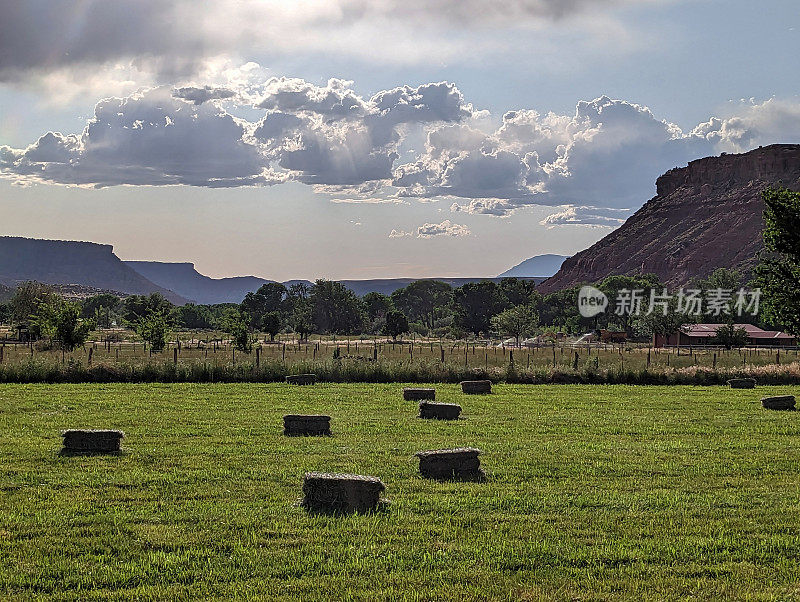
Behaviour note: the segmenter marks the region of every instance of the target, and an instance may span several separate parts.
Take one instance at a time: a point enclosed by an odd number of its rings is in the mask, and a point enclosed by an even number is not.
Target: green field
[[[298,599],[416,600],[787,599],[800,598],[800,413],[763,411],[757,401],[765,392],[796,393],[797,387],[763,387],[751,392],[711,387],[547,386],[497,385],[492,396],[463,396],[455,385],[437,385],[437,400],[462,403],[464,419],[454,422],[420,421],[414,403],[402,401],[401,385],[322,385],[298,388],[280,384],[194,385],[0,385],[0,599]],[[310,515],[297,505],[305,470],[353,472],[381,477],[387,488],[388,509],[374,514],[339,517]],[[420,478],[414,451],[464,445],[480,447],[486,483],[441,483]],[[120,428],[126,432],[125,453],[118,456],[62,457],[59,430],[72,427]],[[334,437],[285,439],[280,432],[283,413],[330,413]]]

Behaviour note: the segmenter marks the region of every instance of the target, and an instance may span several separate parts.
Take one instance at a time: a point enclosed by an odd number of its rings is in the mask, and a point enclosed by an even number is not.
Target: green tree
[[[155,313],[161,314],[165,319],[170,313],[174,305],[166,299],[161,294],[156,292],[147,296],[139,295],[132,295],[123,299],[123,318],[127,323],[135,326],[143,319]]]
[[[393,292],[391,298],[395,308],[403,312],[410,320],[422,322],[428,329],[435,328],[437,318],[443,317],[448,313],[453,297],[453,288],[445,282],[434,280],[417,280],[404,287]]]
[[[52,287],[35,281],[29,281],[21,284],[17,287],[9,302],[12,320],[17,323],[27,323],[35,315],[40,304],[46,303],[58,295]]]
[[[395,310],[390,310],[386,315],[383,329],[383,333],[389,336],[394,340],[399,336],[409,331],[409,325],[407,317],[402,312]]]
[[[510,306],[529,305],[537,306],[541,301],[541,294],[536,290],[535,281],[516,278],[502,278],[499,284],[499,288],[505,296]]]
[[[361,299],[339,282],[321,279],[316,281],[309,298],[311,303],[313,319],[317,331],[321,333],[347,334],[356,333],[362,331],[366,316],[365,308]]]
[[[178,306],[173,309],[171,313],[171,317],[175,324],[184,328],[193,329],[210,329],[214,328],[215,320],[211,310],[208,306],[188,303],[182,306]]]
[[[56,305],[53,315],[54,325],[54,337],[57,341],[62,349],[71,351],[85,343],[89,333],[95,325],[94,319],[84,319],[81,317],[82,309],[80,303],[63,300],[60,300]]]
[[[287,312],[285,301],[287,294],[287,289],[283,284],[275,282],[270,282],[263,285],[255,292],[248,293],[240,305],[239,309],[242,317],[247,323],[250,328],[258,330],[263,330],[263,321],[265,316],[270,313],[277,312],[283,314]]]
[[[309,335],[314,330],[313,312],[313,308],[309,299],[304,298],[296,300],[292,313],[289,319],[289,325],[298,335],[301,340],[307,340]]]
[[[150,310],[140,317],[136,323],[135,329],[137,333],[143,340],[149,344],[152,351],[159,352],[165,348],[170,329],[170,323],[165,313],[157,310]]]
[[[230,334],[234,345],[237,349],[246,353],[250,353],[252,349],[253,338],[245,317],[242,314],[238,308],[230,308],[225,311],[220,321],[220,325],[223,331]]]
[[[800,335],[800,193],[782,189],[768,189],[762,194],[767,208],[764,213],[765,226],[764,235],[765,251],[762,255],[761,263],[756,269],[756,282],[761,289],[762,295],[761,307],[766,320],[780,325],[792,334]]]
[[[518,347],[522,337],[529,336],[534,333],[538,325],[539,317],[538,313],[534,307],[530,305],[517,305],[517,306],[507,309],[496,315],[491,318],[492,327],[503,336],[510,336],[515,338],[516,344]]]
[[[97,325],[102,328],[110,328],[113,320],[120,317],[119,310],[121,306],[121,301],[119,297],[113,294],[103,293],[86,298],[81,303],[81,317],[85,319],[94,319]]]
[[[370,292],[363,296],[363,300],[369,321],[373,323],[386,317],[389,312],[394,309],[394,304],[391,298],[378,292]]]
[[[274,341],[277,334],[282,330],[284,321],[281,313],[277,311],[273,311],[263,315],[261,330],[270,335],[271,340]]]
[[[712,340],[712,343],[723,346],[727,349],[738,347],[743,347],[748,344],[749,338],[748,333],[744,328],[736,326],[731,319],[728,323],[717,328],[716,333]]]
[[[668,301],[666,314],[661,307],[649,313],[635,317],[633,321],[633,330],[637,335],[645,337],[653,337],[657,335],[666,337],[679,333],[684,326],[691,322],[690,316],[684,312],[679,311],[677,299],[674,297]]]
[[[499,314],[507,308],[508,301],[497,285],[491,281],[486,280],[478,282],[465,284],[454,291],[453,296],[453,302],[456,326],[476,335],[490,332],[492,316]]]

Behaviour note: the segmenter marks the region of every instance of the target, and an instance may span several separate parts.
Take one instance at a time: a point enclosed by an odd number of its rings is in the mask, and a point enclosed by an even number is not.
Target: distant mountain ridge
[[[240,303],[248,292],[256,291],[260,286],[272,281],[253,276],[230,277],[217,279],[206,276],[197,271],[193,263],[178,263],[147,261],[125,261],[124,263],[149,280],[161,286],[177,292],[183,297],[196,303],[203,304],[230,303]]]
[[[192,263],[177,263],[146,261],[126,261],[125,263],[156,284],[174,291],[183,297],[199,304],[240,303],[248,292],[254,292],[262,285],[273,281],[251,276],[214,279],[199,273]],[[412,278],[389,278],[391,279],[341,280],[339,281],[360,297],[372,291],[387,295],[420,279]],[[455,288],[466,283],[487,280],[499,281],[499,278],[432,278],[449,284]],[[287,286],[296,283],[314,284],[306,280],[292,280],[282,283]],[[544,277],[533,280],[543,281]]]
[[[727,154],[692,161],[685,167],[670,170],[657,179],[657,195],[646,203],[621,226],[589,248],[566,260],[559,271],[539,287],[545,294],[584,283],[596,281],[613,274],[624,275],[655,273],[666,284],[673,288],[685,284],[694,277],[705,277],[718,268],[738,269],[747,277],[758,262],[758,254],[763,248],[763,212],[765,208],[761,194],[766,187],[780,186],[800,192],[800,144],[776,144],[741,154]]]
[[[554,254],[544,254],[531,257],[499,275],[498,278],[511,277],[532,277],[536,278],[553,276],[560,268],[563,263],[569,256],[558,255]]]
[[[0,283],[13,287],[22,282],[32,280],[55,285],[81,285],[103,290],[121,291],[130,294],[147,294],[158,292],[174,303],[183,304],[186,300],[172,291],[154,283],[123,263],[114,253],[112,245],[73,241],[49,240],[2,236],[0,240]]]

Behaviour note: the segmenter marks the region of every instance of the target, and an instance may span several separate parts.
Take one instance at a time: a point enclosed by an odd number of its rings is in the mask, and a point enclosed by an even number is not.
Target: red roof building
[[[667,336],[654,335],[654,347],[673,346],[691,346],[714,345],[713,339],[716,335],[716,331],[726,324],[690,324],[683,327],[680,333]],[[796,337],[780,331],[767,331],[751,324],[736,324],[736,328],[742,328],[748,332],[748,346],[796,346]]]

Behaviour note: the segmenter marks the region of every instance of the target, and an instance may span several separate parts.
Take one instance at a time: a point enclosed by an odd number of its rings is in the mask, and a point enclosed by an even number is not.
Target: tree
[[[394,304],[391,298],[378,292],[370,292],[363,296],[363,300],[369,321],[373,323],[386,317],[389,312],[394,309]]]
[[[70,351],[84,344],[90,331],[95,325],[93,320],[81,319],[81,307],[79,303],[67,301],[62,299],[57,303],[53,314],[54,326],[54,337],[58,342],[61,348]]]
[[[474,283],[467,283],[453,292],[453,302],[455,314],[455,324],[467,331],[472,332],[476,335],[489,332],[491,325],[491,317],[501,312],[507,308],[507,300],[495,283],[486,280]]]
[[[266,315],[270,313],[277,312],[282,314],[286,313],[285,300],[287,293],[287,289],[283,284],[275,282],[270,282],[263,285],[255,292],[247,293],[239,308],[242,318],[246,321],[250,328],[259,330],[263,329],[263,320]]]
[[[361,299],[339,282],[320,279],[316,281],[309,298],[311,303],[313,320],[318,332],[323,333],[345,334],[361,332],[366,316],[365,308]]]
[[[272,341],[274,341],[276,335],[280,332],[283,327],[283,318],[280,312],[273,311],[263,315],[261,330],[270,335]]]
[[[782,189],[768,189],[762,194],[767,208],[764,213],[765,226],[764,235],[765,251],[762,255],[761,262],[756,269],[756,281],[762,292],[762,307],[765,318],[775,324],[779,324],[792,334],[800,334],[800,193]]]
[[[636,334],[640,336],[653,337],[657,335],[667,337],[679,333],[684,326],[691,322],[690,317],[685,312],[679,311],[677,299],[674,297],[668,301],[666,314],[662,309],[657,309],[652,312],[635,317],[633,321],[633,329]]]
[[[300,340],[307,340],[308,336],[312,331],[314,327],[312,306],[310,300],[303,298],[296,301],[293,311],[289,319],[289,325],[299,336]]]
[[[397,337],[409,331],[409,325],[407,317],[402,312],[395,310],[391,310],[386,314],[385,323],[383,329],[383,333],[392,337],[394,341]]]
[[[166,299],[161,294],[156,292],[147,296],[139,295],[132,295],[124,299],[123,304],[123,318],[127,323],[135,326],[143,319],[155,313],[159,313],[166,318],[173,308],[173,304]]]
[[[85,319],[94,319],[98,326],[105,328],[110,328],[112,320],[118,317],[118,310],[121,304],[119,297],[113,294],[103,293],[86,298],[81,303],[81,316]]]
[[[530,305],[519,305],[503,311],[491,318],[492,327],[502,335],[514,337],[518,347],[520,344],[520,339],[533,333],[538,325],[539,315],[535,308]]]
[[[628,291],[632,296],[634,291],[641,300],[641,304],[638,312],[640,316],[649,310],[651,290],[655,290],[657,294],[662,294],[663,288],[655,274],[645,274],[640,276],[614,275],[606,277],[596,287],[607,295],[609,304],[605,311],[594,318],[594,326],[597,330],[600,326],[610,327],[621,327],[629,336],[633,334],[633,323],[637,319],[636,308],[627,308],[633,311],[616,314],[617,303],[621,292]]]
[[[39,304],[48,302],[56,296],[55,290],[50,286],[34,281],[29,281],[21,284],[17,287],[9,302],[12,320],[18,323],[28,322],[37,311]]]
[[[204,305],[199,305],[188,303],[182,306],[175,307],[171,314],[172,318],[176,324],[182,327],[192,329],[210,329],[214,328],[214,317],[209,307]]]
[[[712,340],[713,344],[721,345],[728,349],[745,346],[749,340],[749,336],[746,330],[741,327],[737,327],[731,319],[728,323],[717,328],[716,333]]]
[[[137,321],[135,329],[138,335],[146,342],[150,345],[152,351],[160,352],[165,348],[170,329],[170,324],[165,313],[155,310],[149,311]]]
[[[230,308],[225,311],[220,321],[220,325],[223,331],[231,335],[234,344],[237,349],[249,354],[252,350],[252,335],[245,318],[238,308]]]
[[[499,284],[500,291],[504,294],[510,306],[529,305],[537,306],[541,300],[541,294],[536,290],[535,281],[516,278],[502,278]]]
[[[393,292],[391,298],[395,307],[413,321],[420,321],[429,328],[434,328],[438,317],[443,317],[447,312],[451,304],[453,296],[453,288],[445,282],[434,280],[417,280],[404,287]]]

